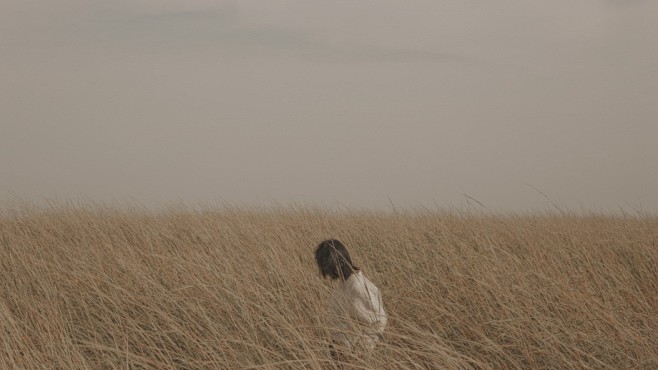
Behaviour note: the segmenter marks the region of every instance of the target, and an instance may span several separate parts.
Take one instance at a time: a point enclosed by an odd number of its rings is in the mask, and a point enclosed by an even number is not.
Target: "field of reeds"
[[[381,290],[389,319],[384,341],[373,352],[349,360],[354,369],[658,369],[658,218],[651,215],[542,214],[500,215],[454,211],[415,210],[390,212],[331,210],[308,207],[259,209],[227,207],[205,209],[180,207],[157,211],[133,207],[79,205],[9,206],[0,210],[0,369],[235,369],[336,368],[327,353],[326,313],[332,282],[320,280],[313,257],[314,247],[324,238],[338,238],[348,246],[355,262]]]

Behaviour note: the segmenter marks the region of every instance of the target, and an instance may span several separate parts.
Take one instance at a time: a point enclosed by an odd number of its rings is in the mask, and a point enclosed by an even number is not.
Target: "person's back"
[[[350,349],[361,348],[370,350],[374,348],[376,343],[381,339],[387,322],[387,316],[384,309],[381,296],[378,288],[366,278],[362,271],[358,270],[345,281],[341,281],[333,293],[330,303],[330,320],[332,340]]]

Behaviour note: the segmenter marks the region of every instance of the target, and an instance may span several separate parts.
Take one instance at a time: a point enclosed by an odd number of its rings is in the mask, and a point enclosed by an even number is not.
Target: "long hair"
[[[333,280],[339,279],[346,280],[350,277],[354,270],[358,270],[358,267],[354,266],[346,247],[338,240],[334,239],[329,239],[321,242],[316,248],[315,255],[316,261],[320,272],[323,277],[329,277]]]

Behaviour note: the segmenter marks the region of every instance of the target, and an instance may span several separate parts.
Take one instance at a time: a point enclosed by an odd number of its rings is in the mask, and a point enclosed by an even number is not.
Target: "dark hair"
[[[358,270],[358,267],[355,267],[352,262],[346,247],[338,240],[334,239],[329,239],[321,242],[317,247],[315,253],[316,261],[320,272],[323,277],[329,277],[333,280],[340,278],[346,280],[350,277],[354,270]]]

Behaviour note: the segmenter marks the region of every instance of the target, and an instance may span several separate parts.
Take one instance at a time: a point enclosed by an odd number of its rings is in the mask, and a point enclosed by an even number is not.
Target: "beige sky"
[[[0,7],[0,199],[49,199],[135,200],[143,204],[232,202],[238,204],[305,203],[380,208],[395,206],[467,207],[465,193],[496,211],[551,210],[551,203],[574,210],[615,211],[619,209],[658,211],[658,2],[649,0],[343,1],[177,1],[147,0],[91,1],[76,0],[44,1],[3,0]]]

